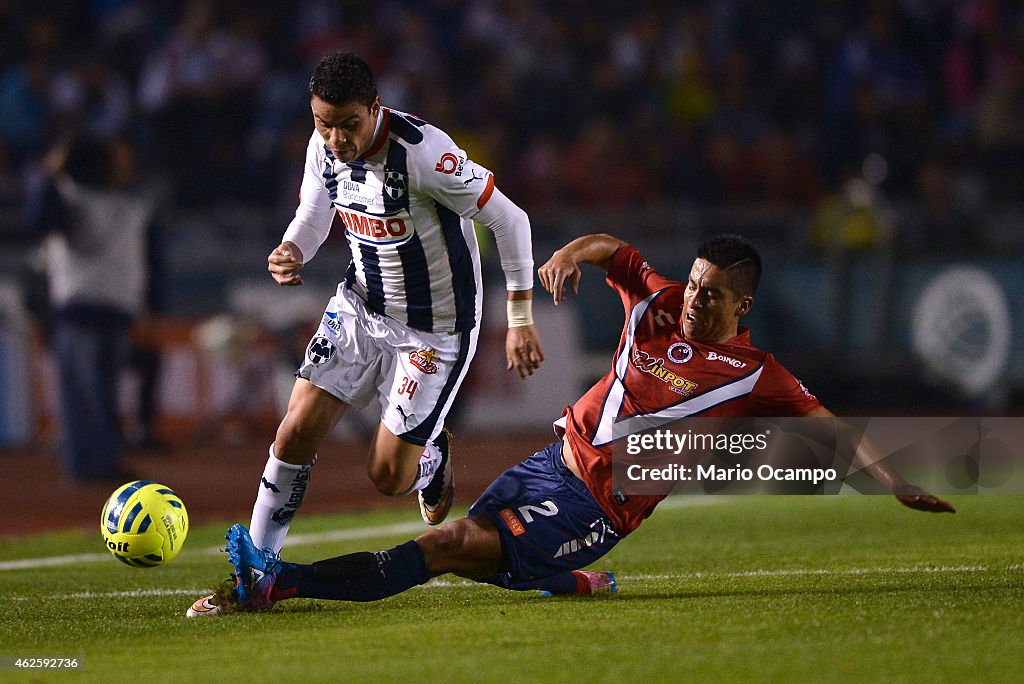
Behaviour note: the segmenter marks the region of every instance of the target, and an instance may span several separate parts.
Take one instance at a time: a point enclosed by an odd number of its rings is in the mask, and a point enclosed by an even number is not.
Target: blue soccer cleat
[[[269,547],[257,548],[254,544],[247,529],[241,524],[235,524],[228,531],[226,536],[229,559],[235,569],[238,583],[236,587],[237,607],[244,611],[262,611],[270,609],[275,602],[270,596],[282,567],[282,563],[277,555]]]

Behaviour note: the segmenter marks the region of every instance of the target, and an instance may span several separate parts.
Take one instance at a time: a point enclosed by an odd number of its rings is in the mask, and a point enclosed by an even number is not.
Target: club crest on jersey
[[[677,375],[666,368],[663,359],[653,357],[645,351],[638,349],[634,349],[631,359],[632,365],[644,372],[648,373],[668,385],[670,390],[679,394],[688,395],[698,387],[697,383]]]
[[[306,352],[306,356],[312,364],[319,365],[325,363],[331,359],[335,353],[336,348],[332,342],[322,335],[317,335],[312,339],[307,348]]]
[[[386,171],[383,185],[384,191],[392,200],[399,200],[407,193],[407,184],[405,175],[397,171]]]
[[[417,369],[426,374],[436,374],[438,370],[437,364],[433,361],[440,357],[435,350],[431,348],[416,351],[409,354],[410,361]]]
[[[692,347],[687,342],[677,342],[668,347],[667,352],[668,359],[678,364],[684,364],[691,360],[693,353]]]

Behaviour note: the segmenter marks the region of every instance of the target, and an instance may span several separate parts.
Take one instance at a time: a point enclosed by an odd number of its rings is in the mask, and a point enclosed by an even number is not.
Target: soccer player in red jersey
[[[363,601],[385,598],[447,573],[516,590],[534,589],[552,593],[590,593],[616,589],[613,574],[580,570],[610,551],[618,541],[636,529],[665,496],[631,495],[615,489],[612,480],[612,444],[630,434],[633,426],[665,425],[689,416],[834,416],[770,354],[753,347],[748,330],[739,326],[740,318],[750,311],[761,272],[761,259],[751,243],[737,236],[716,236],[702,244],[685,283],[671,280],[654,271],[635,248],[611,236],[597,234],[578,238],[557,251],[539,270],[540,282],[553,296],[556,305],[565,299],[567,288],[576,294],[581,276],[580,264],[593,264],[607,273],[607,283],[620,294],[627,316],[611,370],[555,422],[562,439],[500,475],[461,520],[451,522],[387,551],[350,554],[308,565],[284,563],[269,549],[256,549],[243,525],[235,525],[228,532],[228,550],[238,578],[234,596],[242,609],[262,610],[285,598],[300,597]],[[922,511],[956,512],[950,504],[909,483],[887,466],[867,440],[860,440],[853,463],[873,476],[904,505]]]

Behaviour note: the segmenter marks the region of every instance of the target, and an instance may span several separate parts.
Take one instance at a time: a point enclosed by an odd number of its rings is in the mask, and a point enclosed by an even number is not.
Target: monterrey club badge
[[[321,334],[313,338],[309,344],[306,351],[306,356],[309,361],[317,366],[330,360],[336,352],[336,346]]]
[[[687,342],[678,342],[671,345],[667,351],[667,356],[669,360],[679,364],[685,364],[693,357],[693,349]]]
[[[383,186],[386,193],[392,200],[400,200],[406,193],[407,189],[407,185],[405,177],[402,173],[395,171],[385,171],[385,178]]]

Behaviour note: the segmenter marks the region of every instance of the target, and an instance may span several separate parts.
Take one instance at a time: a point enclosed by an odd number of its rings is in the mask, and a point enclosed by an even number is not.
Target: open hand
[[[931,494],[919,487],[909,485],[900,489],[895,495],[902,505],[917,510],[929,512],[945,512],[956,513],[955,507],[949,503]]]
[[[553,295],[553,301],[556,306],[567,298],[564,288],[567,285],[573,294],[578,294],[581,271],[576,261],[570,257],[563,254],[561,250],[555,252],[549,260],[538,269],[538,276],[543,287]]]
[[[507,370],[515,369],[521,378],[525,378],[539,368],[544,359],[544,355],[537,330],[534,324],[509,328],[506,338],[506,348]]]

